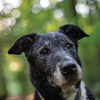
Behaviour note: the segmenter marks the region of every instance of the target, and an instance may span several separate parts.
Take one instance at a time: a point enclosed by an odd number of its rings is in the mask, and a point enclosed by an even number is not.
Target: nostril
[[[77,70],[76,65],[73,65],[72,68],[73,71],[76,71]]]
[[[68,67],[66,65],[65,67],[61,67],[61,72],[66,74],[68,70]]]
[[[66,61],[62,63],[61,66],[61,72],[65,74],[67,73],[68,69],[68,63]]]

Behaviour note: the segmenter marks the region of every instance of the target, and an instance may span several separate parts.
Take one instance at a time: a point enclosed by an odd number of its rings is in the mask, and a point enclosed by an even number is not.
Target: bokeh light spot
[[[4,8],[4,10],[3,10],[5,14],[9,14],[11,11],[12,7],[9,5],[5,5]]]
[[[62,2],[64,0],[57,0],[58,2]]]
[[[10,4],[13,8],[15,8],[19,7],[22,0],[5,0],[6,2]]]
[[[10,25],[12,26],[13,25],[16,23],[16,19],[14,17],[10,17],[11,23]]]
[[[23,28],[26,27],[27,23],[28,22],[24,19],[21,19],[19,23],[21,25],[19,26]]]
[[[64,15],[62,10],[59,9],[54,12],[54,15],[56,18],[60,18]]]
[[[78,3],[75,7],[75,8],[77,12],[78,13],[82,15],[84,17],[86,17],[87,14],[88,16],[89,12],[89,7],[88,6],[84,4]]]
[[[98,18],[100,14],[97,10],[92,10],[91,13],[94,18]]]
[[[1,1],[0,2],[0,13],[2,11],[4,7]]]
[[[19,68],[18,63],[14,62],[13,62],[9,65],[9,69],[12,71],[17,71]]]
[[[49,7],[50,3],[49,0],[40,0],[40,3],[41,7],[45,8]]]
[[[7,35],[11,32],[11,28],[9,27],[4,27],[5,32],[3,33],[6,35]]]
[[[9,18],[4,18],[3,21],[5,26],[10,26],[11,24],[11,19]]]
[[[38,7],[33,6],[32,8],[32,12],[36,14],[40,12],[42,10]]]
[[[21,14],[19,10],[18,9],[14,9],[12,12],[12,16],[16,18],[20,17]]]
[[[56,4],[57,2],[57,0],[50,0],[51,4]]]

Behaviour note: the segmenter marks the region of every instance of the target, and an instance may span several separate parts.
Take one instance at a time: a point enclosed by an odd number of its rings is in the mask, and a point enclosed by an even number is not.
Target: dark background
[[[8,50],[18,38],[25,34],[34,32],[39,34],[43,34],[49,32],[56,31],[61,25],[68,24],[73,24],[78,26],[86,33],[90,36],[89,38],[85,38],[81,40],[79,40],[79,54],[83,64],[83,79],[96,98],[96,100],[100,100],[100,0],[0,0],[0,100],[31,100],[32,94],[34,90],[34,85],[33,87],[29,79],[29,72],[28,65],[25,58],[23,54],[19,56],[15,55],[9,55],[7,54]]]

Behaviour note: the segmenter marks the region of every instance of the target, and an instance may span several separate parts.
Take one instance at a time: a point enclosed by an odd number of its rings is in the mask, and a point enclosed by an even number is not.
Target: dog
[[[48,33],[42,34],[44,35],[39,35],[35,33],[33,33],[25,35],[18,39],[8,52],[8,54],[16,54],[18,55],[24,52],[26,57],[29,64],[30,79],[32,83],[35,87],[36,88],[35,95],[35,99],[33,100],[95,100],[95,98],[94,97],[85,84],[82,80],[82,66],[81,61],[78,55],[78,40],[82,39],[84,37],[90,37],[85,33],[78,27],[74,25],[68,24],[61,26],[58,31]]]

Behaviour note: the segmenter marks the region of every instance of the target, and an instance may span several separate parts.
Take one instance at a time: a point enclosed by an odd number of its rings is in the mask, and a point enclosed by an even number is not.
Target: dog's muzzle
[[[60,68],[60,70],[62,74],[66,81],[66,83],[65,81],[63,85],[72,85],[77,83],[77,82],[81,79],[77,77],[79,77],[78,73],[78,69],[77,65],[74,60],[69,60],[71,59],[67,60],[61,63]]]
[[[67,85],[74,85],[79,81],[82,79],[82,69],[80,65],[73,59],[67,59],[57,64],[56,69],[56,70],[53,75],[54,77],[54,78],[53,82],[55,86],[63,87]]]

